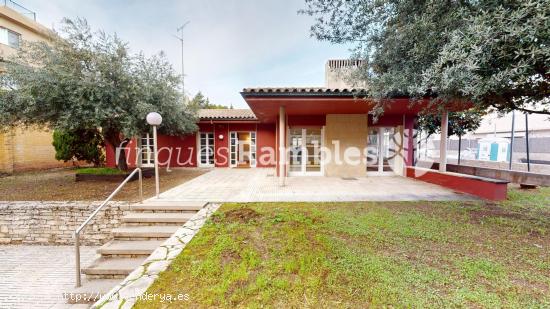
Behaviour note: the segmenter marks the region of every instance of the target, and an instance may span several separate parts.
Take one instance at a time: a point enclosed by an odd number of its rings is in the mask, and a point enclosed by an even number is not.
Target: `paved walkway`
[[[0,308],[51,308],[58,304],[63,304],[62,293],[74,287],[75,281],[74,247],[70,246],[2,245],[0,249]],[[81,247],[81,255],[83,266],[94,260],[96,247]]]
[[[348,181],[338,177],[288,177],[285,186],[280,188],[274,169],[263,168],[251,169],[239,169],[217,168],[192,180],[161,194],[161,199],[189,201],[231,202],[320,201],[373,201],[442,200],[453,200],[476,199],[471,196],[457,193],[439,186],[399,176],[385,177],[363,177]]]

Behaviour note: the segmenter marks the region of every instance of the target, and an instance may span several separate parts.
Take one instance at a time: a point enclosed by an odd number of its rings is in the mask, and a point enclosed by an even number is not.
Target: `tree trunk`
[[[115,147],[114,152],[115,150],[115,154],[116,166],[117,168],[124,171],[128,170],[128,165],[126,159],[125,147],[129,140],[127,139],[122,140],[119,132],[111,131],[105,131],[104,136],[105,140],[113,147]],[[119,150],[118,157],[116,156],[117,152],[117,148]]]

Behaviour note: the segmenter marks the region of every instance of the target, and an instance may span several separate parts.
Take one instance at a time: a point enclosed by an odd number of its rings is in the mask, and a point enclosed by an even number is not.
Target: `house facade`
[[[409,98],[396,98],[389,100],[384,115],[375,121],[371,114],[374,103],[358,96],[358,90],[346,87],[340,75],[357,67],[360,63],[347,60],[328,60],[327,65],[327,75],[325,87],[306,88],[300,87],[274,88],[244,88],[241,95],[251,109],[199,110],[198,132],[187,136],[158,136],[159,166],[182,167],[276,168],[278,176],[309,176],[356,177],[386,175],[405,175],[405,166],[414,164],[414,129],[415,119],[423,104],[411,106]],[[148,134],[139,139],[132,140],[125,148],[129,166],[153,166],[152,138]],[[110,146],[107,151],[107,164],[113,167],[120,152]],[[335,82],[337,87],[332,87]]]
[[[65,164],[55,159],[55,151],[52,145],[52,131],[45,129],[31,129],[15,128],[4,131],[0,131],[0,173],[9,173],[26,170],[49,168],[64,166]],[[33,20],[36,14],[19,6],[15,3],[11,1],[7,1],[0,4],[0,75],[5,71],[5,64],[11,56],[15,55],[20,48],[23,41],[48,41],[52,34],[50,30]]]

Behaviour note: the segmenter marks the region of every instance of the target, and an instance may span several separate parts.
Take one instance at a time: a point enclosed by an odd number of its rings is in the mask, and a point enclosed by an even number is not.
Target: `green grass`
[[[127,172],[115,168],[99,167],[92,167],[90,168],[81,168],[76,170],[76,173],[79,174],[102,175],[115,175],[126,174]]]
[[[169,267],[149,289],[148,293],[189,294],[189,301],[184,303],[138,302],[136,308],[223,307],[313,307],[335,307],[339,308],[362,307],[482,307],[541,308],[550,306],[550,187],[534,191],[513,190],[508,201],[501,203],[479,202],[311,203],[274,203],[224,204]]]

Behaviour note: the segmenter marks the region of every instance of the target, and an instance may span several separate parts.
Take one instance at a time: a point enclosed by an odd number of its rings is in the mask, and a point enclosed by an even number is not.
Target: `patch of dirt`
[[[109,181],[89,181],[75,182],[75,169],[56,169],[54,170],[49,170],[20,173],[0,178],[0,199],[8,201],[39,201],[90,200],[96,201],[102,200],[109,196],[118,185],[118,183]],[[167,190],[203,174],[205,170],[190,168],[174,168],[169,172],[164,169],[160,169],[160,183],[161,191]],[[133,181],[128,183],[113,199],[121,201],[136,201],[139,199],[138,194],[138,181]],[[145,199],[154,196],[155,192],[155,178],[143,178],[143,193]]]
[[[511,211],[504,209],[493,203],[488,202],[479,209],[469,211],[469,214],[472,221],[476,223],[480,223],[484,218],[491,217],[507,218],[516,219],[530,219],[530,218],[520,213],[511,212]]]
[[[234,261],[237,261],[241,259],[241,258],[237,252],[231,251],[223,251],[221,255],[221,262],[223,266],[224,266]]]
[[[544,295],[546,295],[549,291],[548,285],[545,284],[541,282],[533,281],[528,281],[524,279],[519,278],[515,278],[510,281],[519,287],[517,288],[521,290],[527,289],[534,293],[540,293]]]
[[[228,222],[237,222],[246,223],[255,220],[260,217],[260,214],[254,210],[246,207],[242,208],[239,208],[230,210],[224,213],[225,215],[225,220]]]

